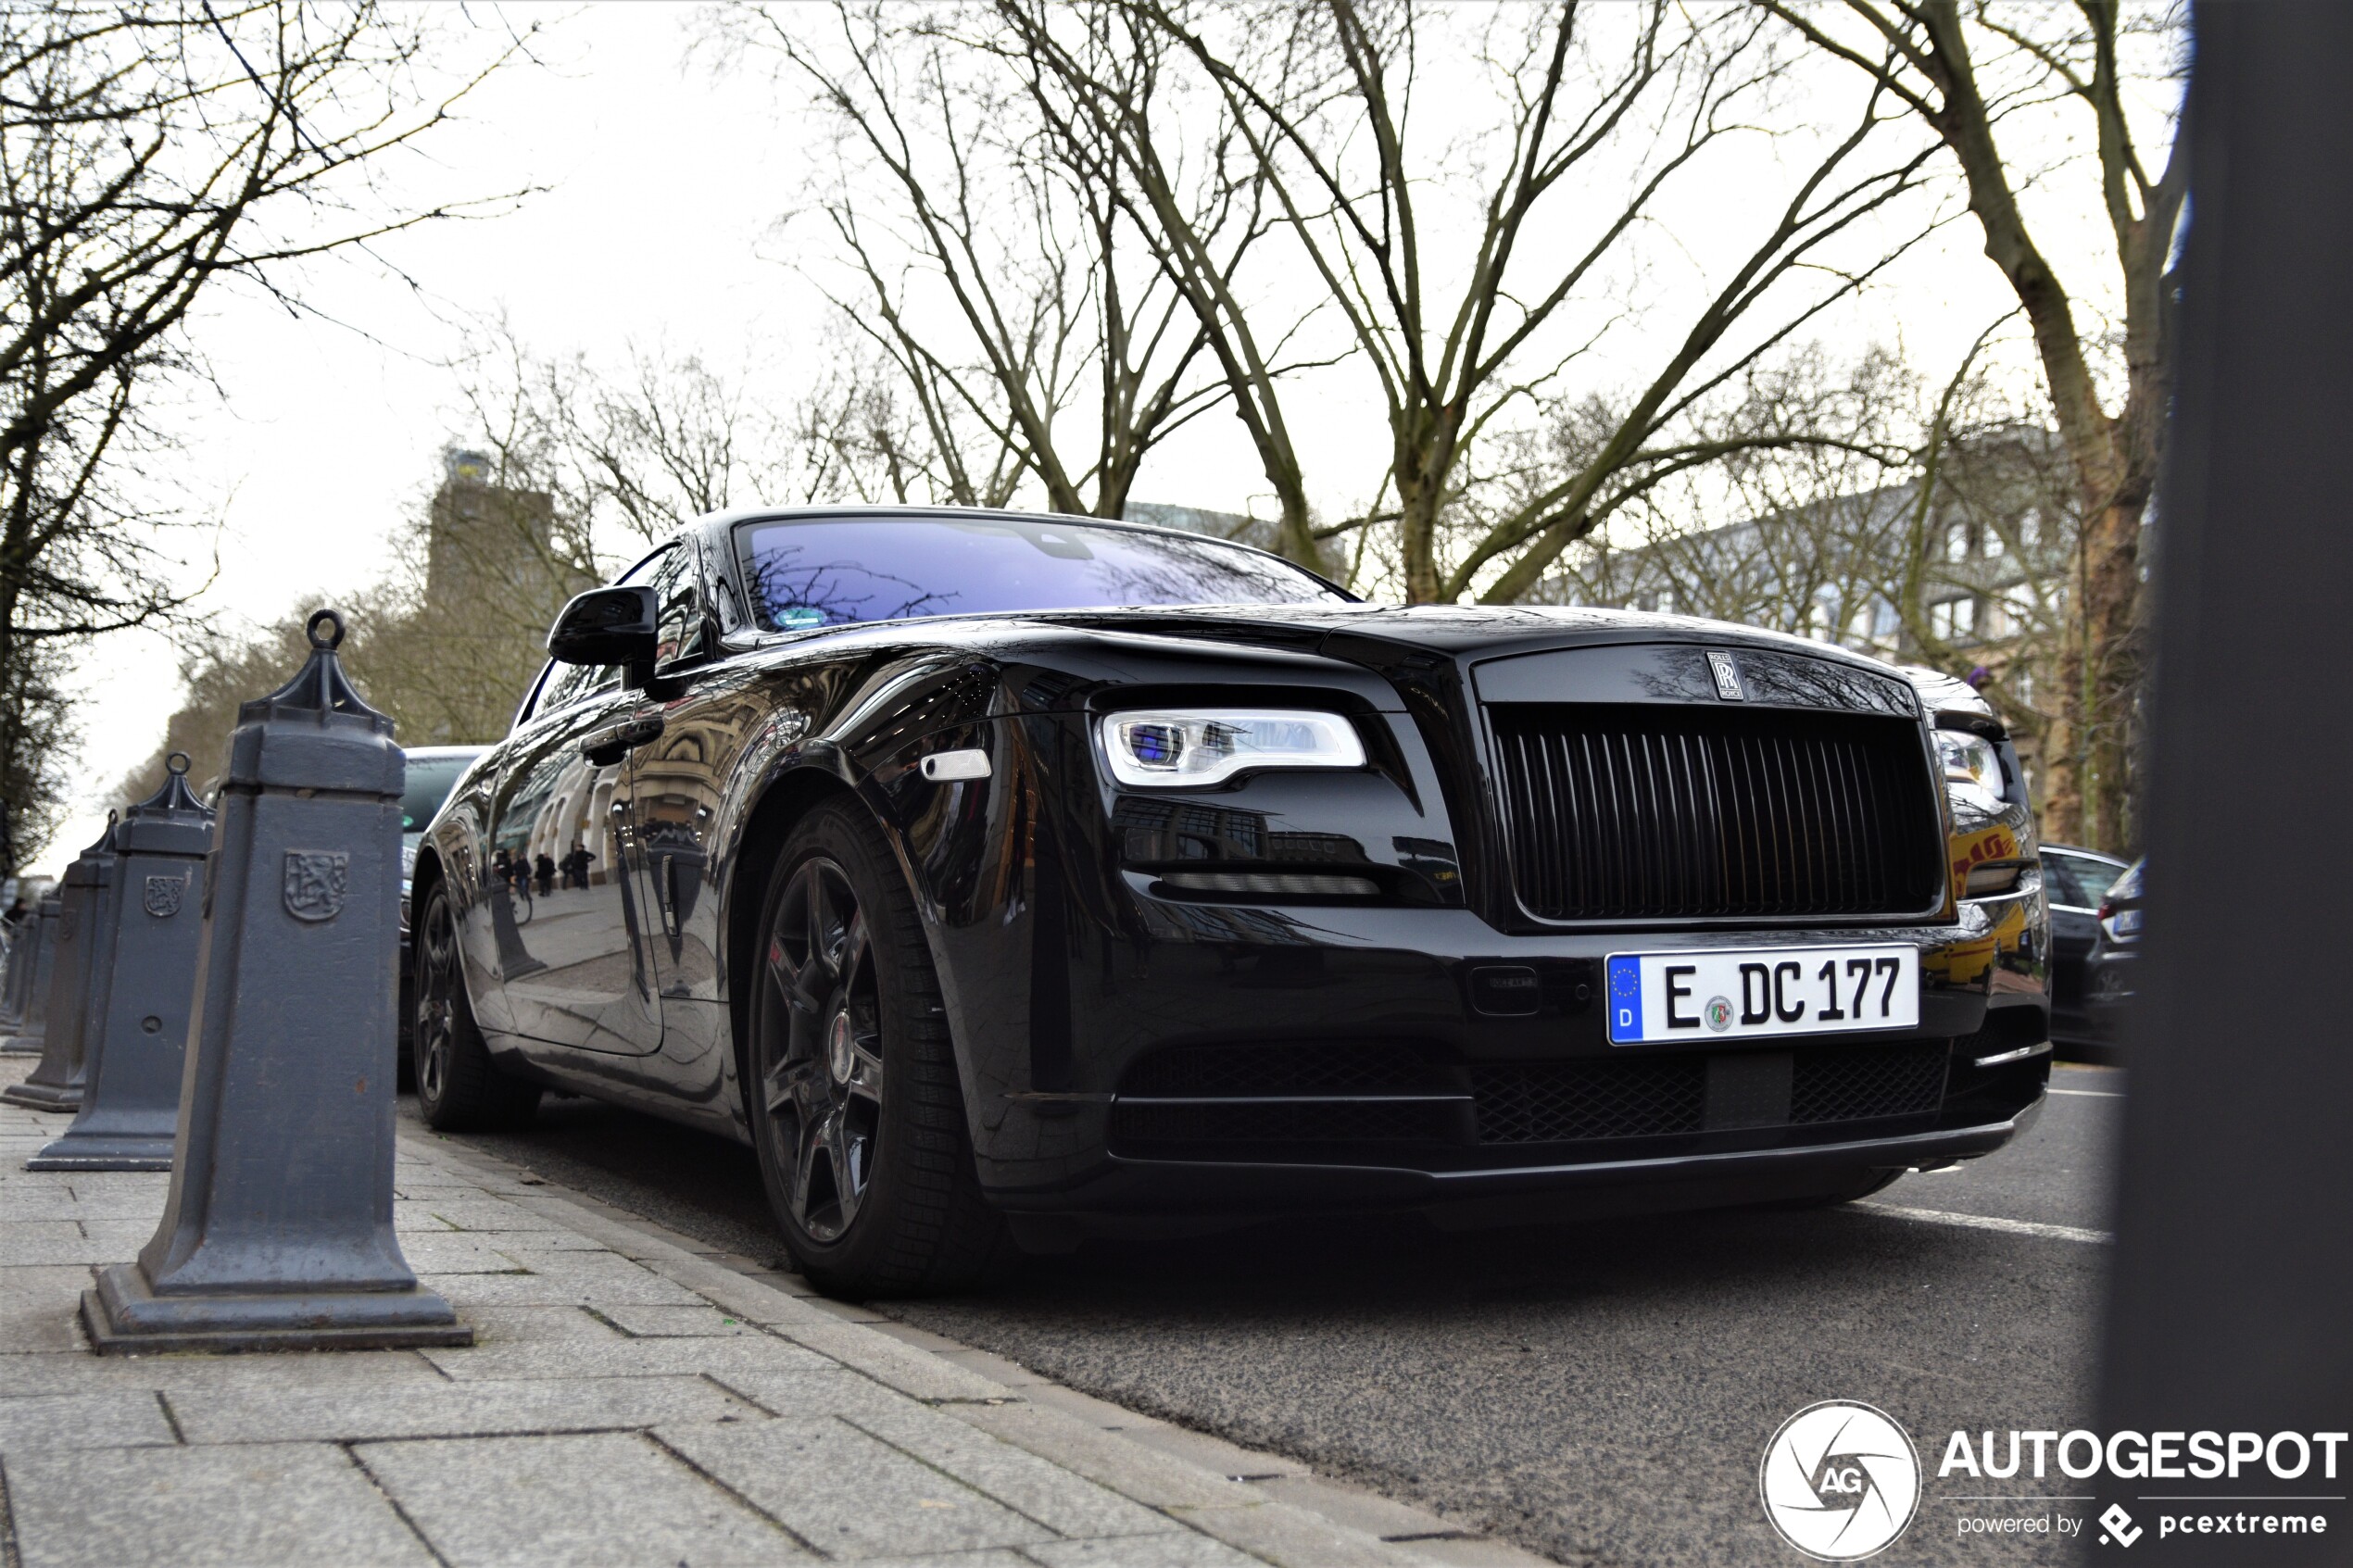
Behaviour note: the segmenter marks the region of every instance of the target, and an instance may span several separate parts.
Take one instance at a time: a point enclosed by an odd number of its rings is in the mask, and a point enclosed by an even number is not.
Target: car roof
[[[2045,842],[2042,847],[2046,852],[2054,851],[2100,860],[2121,868],[2130,864],[2125,859],[2110,853],[2071,845]]]

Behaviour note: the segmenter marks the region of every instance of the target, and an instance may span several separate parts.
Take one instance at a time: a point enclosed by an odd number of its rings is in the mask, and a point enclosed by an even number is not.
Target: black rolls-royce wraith
[[[1917,1168],[1995,1149],[2040,1106],[2048,1067],[2047,918],[2015,753],[1973,691],[1808,641],[1693,620],[1586,609],[1368,606],[1277,557],[1191,534],[1067,518],[969,511],[809,509],[712,516],[565,610],[510,734],[471,770],[433,825],[414,870],[418,961],[413,1044],[423,1115],[443,1128],[517,1123],[555,1085],[722,1131],[752,1144],[789,1249],[818,1284],[842,1292],[920,1291],[970,1279],[1002,1244],[1051,1250],[1083,1237],[1342,1208],[1425,1210],[1442,1224],[1496,1223],[1605,1207],[1845,1201]]]

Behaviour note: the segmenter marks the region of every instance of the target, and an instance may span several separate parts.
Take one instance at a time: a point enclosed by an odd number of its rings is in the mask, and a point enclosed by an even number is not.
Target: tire
[[[461,972],[453,908],[446,882],[433,886],[414,931],[411,1059],[420,1112],[426,1124],[439,1131],[498,1131],[522,1128],[534,1119],[541,1095],[540,1086],[507,1075],[492,1061],[473,1016]]]
[[[979,1190],[944,1004],[913,899],[881,833],[856,804],[833,801],[816,808],[788,837],[768,883],[747,987],[747,1112],[770,1205],[796,1263],[826,1294],[867,1298],[958,1290],[976,1282],[1000,1255],[1006,1228]]]

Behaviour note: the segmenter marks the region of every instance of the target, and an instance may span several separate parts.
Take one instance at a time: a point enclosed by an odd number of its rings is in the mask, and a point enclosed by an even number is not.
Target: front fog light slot
[[[1246,770],[1278,768],[1362,768],[1367,758],[1354,726],[1338,714],[1307,710],[1203,709],[1137,711],[1111,714],[1101,721],[1102,745],[1109,768],[1117,783],[1135,787],[1202,786],[1216,784]]]
[[[2013,863],[1981,866],[1968,871],[1964,896],[1973,897],[1988,897],[2010,892],[2016,889],[2020,880],[2023,869],[2020,865]]]
[[[1367,897],[1378,896],[1379,884],[1370,878],[1353,875],[1221,872],[1173,872],[1159,878],[1167,886],[1187,892],[1238,894],[1259,897]]]

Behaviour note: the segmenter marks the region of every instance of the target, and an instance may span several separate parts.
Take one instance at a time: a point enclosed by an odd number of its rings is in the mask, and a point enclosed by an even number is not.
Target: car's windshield
[[[404,834],[420,833],[425,829],[472,759],[472,756],[420,757],[408,758],[402,804]]]
[[[1053,521],[988,518],[785,519],[743,524],[736,532],[747,580],[764,627],[786,631],[906,617],[1130,606],[1335,602],[1344,597],[1319,580],[1278,558],[1214,540]]]

